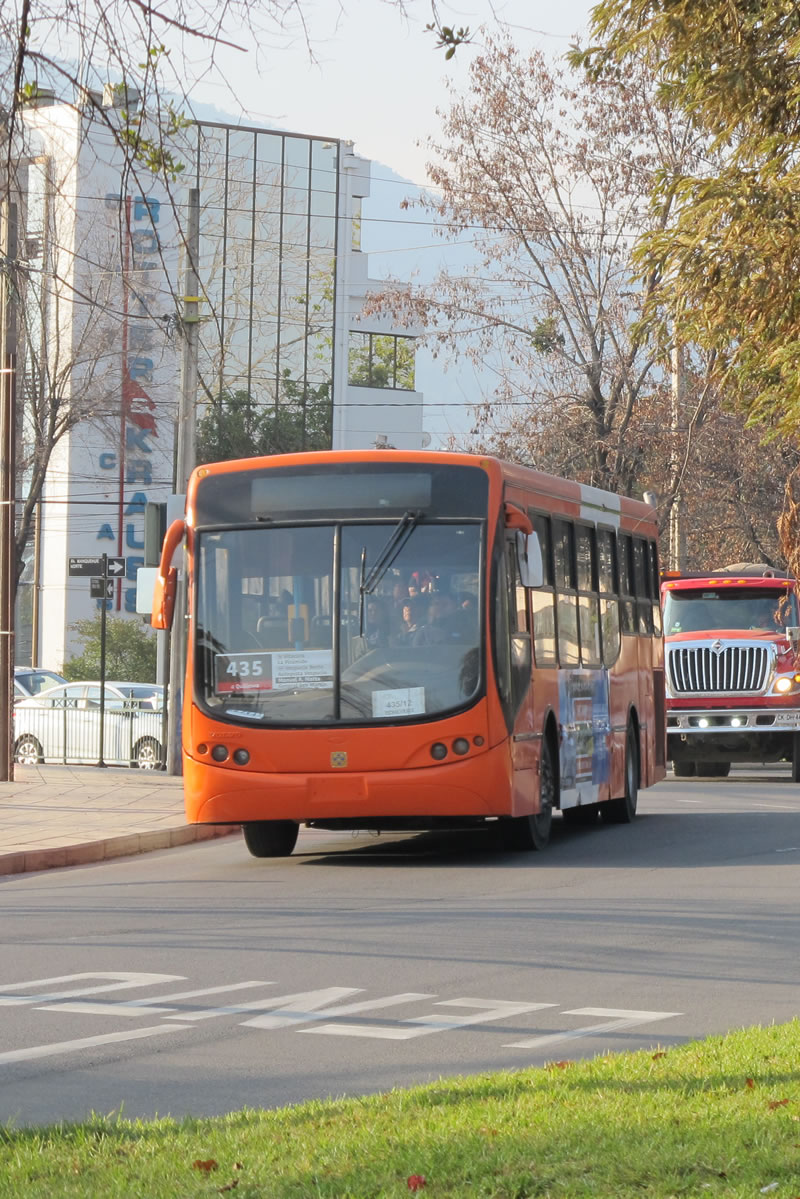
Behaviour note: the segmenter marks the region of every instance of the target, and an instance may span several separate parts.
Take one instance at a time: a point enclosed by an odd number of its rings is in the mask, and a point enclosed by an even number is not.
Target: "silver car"
[[[51,688],[30,698],[16,701],[14,724],[14,753],[16,761],[23,764],[47,762],[96,764],[100,757],[101,691],[99,681],[69,683]],[[112,765],[137,766],[142,769],[159,769],[162,762],[162,689],[152,685],[122,682],[106,683],[103,719],[103,762]]]

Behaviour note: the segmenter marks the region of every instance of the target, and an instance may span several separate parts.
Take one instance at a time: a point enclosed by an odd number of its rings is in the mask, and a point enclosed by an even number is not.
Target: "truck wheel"
[[[794,733],[792,739],[792,781],[796,783],[800,782],[800,733]]]
[[[697,772],[697,764],[692,761],[673,761],[673,772],[675,777],[679,778],[694,777]]]
[[[698,762],[696,765],[696,772],[699,777],[726,777],[730,774],[731,763],[723,761],[713,761],[711,762]]]

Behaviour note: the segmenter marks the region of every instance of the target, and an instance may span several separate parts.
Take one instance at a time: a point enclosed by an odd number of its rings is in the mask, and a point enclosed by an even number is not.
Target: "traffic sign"
[[[69,575],[73,577],[104,577],[104,556],[97,557],[69,557]],[[124,576],[126,569],[126,561],[124,557],[105,557],[106,567],[106,577],[116,578]]]
[[[102,576],[103,572],[103,561],[102,557],[69,557],[69,575],[83,577]]]
[[[90,598],[113,598],[115,585],[115,580],[101,577],[90,577]]]

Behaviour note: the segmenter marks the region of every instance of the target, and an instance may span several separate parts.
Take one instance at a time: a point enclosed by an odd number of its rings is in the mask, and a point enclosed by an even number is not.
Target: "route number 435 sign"
[[[333,687],[333,673],[332,652],[328,650],[242,653],[238,654],[217,654],[215,658],[215,690],[219,695],[278,690],[313,690]]]

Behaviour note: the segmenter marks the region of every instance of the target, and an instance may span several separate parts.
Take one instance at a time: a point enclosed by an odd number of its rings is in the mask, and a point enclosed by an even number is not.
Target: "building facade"
[[[423,444],[422,397],[414,388],[414,336],[359,315],[371,281],[359,243],[360,204],[369,193],[369,166],[346,141],[201,122],[183,129],[174,148],[185,169],[171,181],[125,162],[115,129],[135,111],[136,98],[112,88],[67,105],[42,94],[24,114],[24,152],[19,153],[18,193],[21,271],[18,370],[19,509],[48,444],[51,448],[41,500],[32,513],[28,555],[17,603],[17,662],[58,668],[81,648],[74,626],[105,603],[112,616],[142,621],[136,614],[136,574],[144,562],[144,514],[147,501],[164,501],[174,490],[176,427],[184,347],[182,324],[188,188],[199,190],[197,394],[186,398],[197,416],[198,444],[231,413],[245,414],[263,452],[387,445],[417,449]],[[125,561],[106,598],[90,595],[91,580],[75,573],[81,560],[104,555]]]

